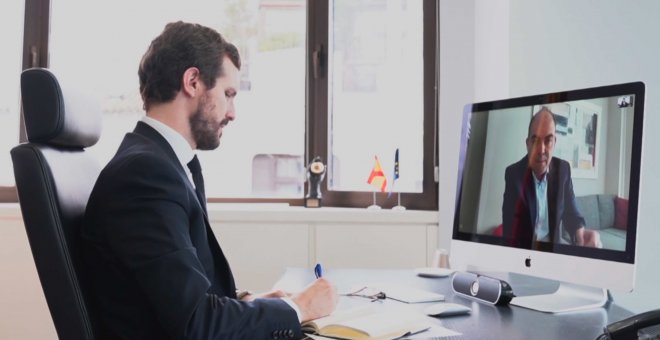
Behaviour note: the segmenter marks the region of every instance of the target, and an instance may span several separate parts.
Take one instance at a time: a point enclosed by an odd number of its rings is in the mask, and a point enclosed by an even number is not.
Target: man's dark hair
[[[236,67],[240,70],[240,58],[237,48],[232,44],[226,41],[217,31],[201,25],[178,21],[166,25],[162,33],[152,41],[140,64],[138,72],[140,87],[140,93],[144,103],[144,109],[148,110],[150,105],[156,103],[164,103],[172,100],[181,87],[182,76],[186,69],[193,67],[199,68],[201,81],[209,88],[213,88],[217,77],[223,76],[223,60],[226,55]]]
[[[556,119],[554,114],[548,107],[544,106],[542,106],[540,110],[534,114],[530,120],[528,127],[528,134],[527,138],[528,140],[531,136],[531,128],[535,120],[539,117],[542,112],[546,112],[549,113],[552,118],[555,128],[556,130]]]

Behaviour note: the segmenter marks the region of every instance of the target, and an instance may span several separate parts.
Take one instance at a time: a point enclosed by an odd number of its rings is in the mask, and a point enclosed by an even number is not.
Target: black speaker
[[[510,285],[505,281],[490,277],[468,272],[455,272],[452,278],[452,287],[454,292],[460,295],[469,297],[478,301],[496,305],[507,305],[515,295]]]

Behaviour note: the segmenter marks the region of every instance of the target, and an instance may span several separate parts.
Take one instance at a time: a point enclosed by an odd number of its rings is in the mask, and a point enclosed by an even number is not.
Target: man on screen
[[[600,236],[597,231],[585,228],[585,220],[578,210],[573,189],[570,164],[566,161],[552,156],[556,142],[556,125],[553,113],[547,107],[542,107],[530,120],[526,141],[527,153],[521,160],[507,167],[505,174],[505,188],[502,211],[503,215],[503,239],[506,245],[522,248],[537,248],[539,242],[548,242],[561,243],[562,229],[566,231],[570,237],[570,243],[581,246],[601,247]]]

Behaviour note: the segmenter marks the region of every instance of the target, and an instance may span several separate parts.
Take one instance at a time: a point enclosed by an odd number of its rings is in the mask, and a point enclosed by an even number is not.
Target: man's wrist
[[[295,311],[299,322],[302,323],[302,315],[300,309],[294,301],[289,297],[281,297],[281,299],[289,305],[290,305],[293,310]]]
[[[254,295],[252,294],[254,293],[248,290],[236,290],[236,295],[238,300],[242,300],[246,297],[250,295]]]

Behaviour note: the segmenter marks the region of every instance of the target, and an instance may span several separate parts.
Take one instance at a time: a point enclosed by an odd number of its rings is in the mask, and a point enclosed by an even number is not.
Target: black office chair
[[[28,141],[13,148],[11,154],[21,211],[33,256],[52,319],[60,339],[93,339],[95,334],[89,306],[86,302],[83,283],[81,279],[79,252],[79,229],[88,199],[100,169],[98,162],[84,149],[98,142],[101,129],[99,103],[63,83],[49,69],[26,69],[21,75],[21,94]]]

